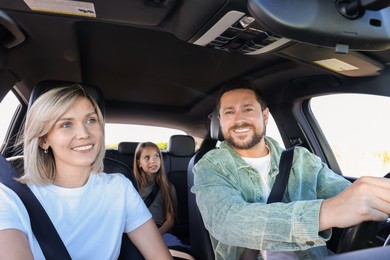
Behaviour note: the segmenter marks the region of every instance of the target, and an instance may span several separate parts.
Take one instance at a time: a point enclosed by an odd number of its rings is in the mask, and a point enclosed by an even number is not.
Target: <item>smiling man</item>
[[[194,186],[192,190],[196,195],[196,200],[206,228],[209,231],[216,259],[245,259],[249,251],[244,248],[256,250],[254,258],[279,259],[312,259],[329,254],[325,242],[331,237],[331,227],[348,227],[366,220],[385,220],[390,212],[390,203],[386,200],[386,196],[390,197],[390,182],[379,178],[367,177],[357,180],[353,184],[331,170],[318,157],[302,147],[296,147],[288,184],[281,203],[267,204],[267,200],[279,171],[278,165],[283,150],[276,141],[266,135],[269,111],[264,100],[247,81],[233,81],[222,87],[218,100],[217,107],[221,129],[225,139],[218,148],[209,152],[194,166]]]

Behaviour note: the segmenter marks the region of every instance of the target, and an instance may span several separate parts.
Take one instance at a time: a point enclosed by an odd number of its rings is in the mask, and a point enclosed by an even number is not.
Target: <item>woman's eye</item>
[[[69,128],[73,125],[69,122],[65,122],[61,124],[60,127],[63,128]]]
[[[155,159],[159,159],[160,157],[157,153],[154,157]]]
[[[89,118],[86,123],[88,124],[92,124],[97,122],[97,119],[95,118]]]
[[[151,160],[150,159],[149,155],[148,157],[147,155],[144,159],[147,161]]]

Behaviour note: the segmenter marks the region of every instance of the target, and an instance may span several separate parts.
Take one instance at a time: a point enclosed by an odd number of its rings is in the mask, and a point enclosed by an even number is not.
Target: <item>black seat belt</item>
[[[159,190],[159,186],[156,182],[153,186],[152,190],[148,196],[144,199],[144,202],[148,208],[149,208],[151,204],[152,204],[156,197]]]
[[[286,189],[290,174],[292,163],[294,151],[294,146],[287,149],[282,152],[281,157],[279,164],[279,173],[276,177],[275,181],[270,194],[268,198],[267,203],[268,204],[276,202],[281,202]]]
[[[267,201],[267,205],[268,204],[276,202],[281,202],[286,189],[286,188],[290,174],[292,163],[294,151],[294,146],[287,149],[282,152],[281,157],[279,164],[279,174],[277,175],[273,186]],[[240,257],[240,260],[256,260],[258,255],[260,251],[253,249],[245,248],[243,252]]]
[[[29,215],[31,224],[32,230],[41,248],[46,259],[50,260],[52,259],[59,260],[70,260],[71,258],[66,248],[46,212],[38,200],[27,185],[20,183],[14,179],[19,177],[19,175],[9,162],[0,154],[0,168],[2,172],[0,172],[0,181],[15,192],[19,197],[25,206]]]

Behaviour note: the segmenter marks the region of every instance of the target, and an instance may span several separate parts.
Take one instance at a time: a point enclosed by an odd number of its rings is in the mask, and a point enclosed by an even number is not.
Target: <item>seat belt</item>
[[[151,204],[152,204],[156,197],[159,190],[159,185],[156,183],[154,183],[152,190],[148,196],[144,199],[144,202],[148,208],[149,208]]]
[[[294,151],[294,146],[282,151],[281,158],[279,164],[279,174],[277,175],[273,186],[267,201],[267,205],[268,204],[276,202],[281,202],[286,189],[291,170]],[[240,260],[256,260],[260,252],[259,250],[253,249],[245,248],[240,257]]]
[[[39,244],[46,259],[51,260],[72,260],[67,250],[55,228],[43,207],[33,193],[28,187],[28,186],[17,181],[14,179],[20,177],[19,175],[9,162],[0,154],[0,169],[5,172],[0,172],[0,181],[15,192],[19,197],[25,206],[29,215],[32,230]]]

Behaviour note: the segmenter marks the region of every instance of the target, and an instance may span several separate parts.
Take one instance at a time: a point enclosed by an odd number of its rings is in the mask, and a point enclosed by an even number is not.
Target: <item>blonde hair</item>
[[[91,102],[97,114],[98,120],[102,129],[103,133],[100,143],[100,150],[95,160],[91,165],[91,173],[103,172],[103,159],[105,154],[104,131],[104,121],[102,113],[93,97],[88,91],[88,89],[78,84],[74,84],[68,86],[51,89],[37,98],[30,108],[27,113],[23,136],[24,154],[24,175],[18,180],[23,183],[29,183],[39,185],[44,185],[52,183],[56,174],[56,169],[54,156],[50,148],[47,153],[39,146],[45,137],[51,130],[60,117],[68,111],[74,104],[79,97],[85,97]]]
[[[138,190],[141,191],[147,184],[147,179],[146,175],[143,171],[138,165],[138,161],[140,160],[141,155],[143,151],[146,147],[152,147],[155,151],[159,153],[160,159],[160,168],[156,174],[155,181],[159,187],[162,193],[164,208],[164,213],[170,213],[174,216],[176,216],[175,212],[177,205],[177,200],[176,195],[173,191],[175,190],[171,188],[171,184],[168,179],[165,170],[161,151],[155,143],[151,142],[142,142],[144,143],[139,143],[137,147],[135,152],[133,168],[134,174],[137,184]]]

